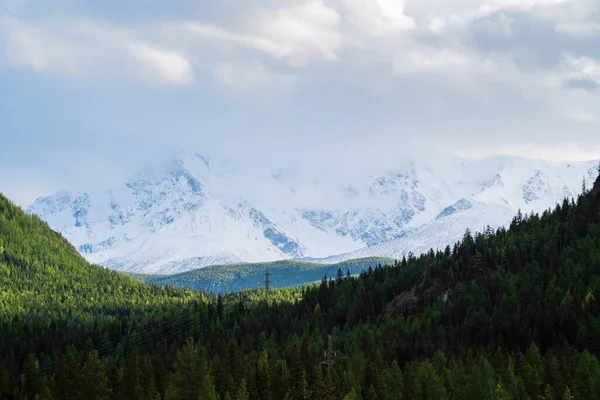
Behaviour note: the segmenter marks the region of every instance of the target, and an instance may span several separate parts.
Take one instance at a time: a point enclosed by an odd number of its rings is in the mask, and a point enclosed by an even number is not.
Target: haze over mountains
[[[166,165],[158,165],[150,172],[141,173],[124,182],[89,193],[75,193],[64,191],[36,200],[27,211],[46,220],[52,228],[62,233],[88,260],[114,269],[148,273],[175,273],[215,264],[271,261],[283,259],[314,260],[330,263],[361,257],[377,256],[399,258],[409,252],[418,253],[450,244],[461,238],[466,229],[481,230],[488,224],[493,227],[508,224],[519,208],[524,212],[541,211],[581,192],[583,177],[590,187],[596,176],[596,162],[548,162],[511,157],[499,157],[475,159],[449,158],[426,162],[398,161],[397,168],[354,174],[344,174],[286,166],[270,171],[258,172],[242,163],[211,158],[194,152],[183,153]]]

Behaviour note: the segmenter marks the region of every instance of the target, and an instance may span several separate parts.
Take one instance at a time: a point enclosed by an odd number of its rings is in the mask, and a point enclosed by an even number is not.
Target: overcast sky
[[[85,190],[96,185],[109,186],[152,161],[179,149],[194,149],[203,153],[232,156],[256,164],[296,161],[318,165],[323,157],[353,164],[356,169],[371,163],[414,157],[430,150],[473,156],[504,153],[547,159],[600,159],[600,2],[596,0],[227,0],[210,1],[186,0],[0,0],[0,190],[22,205],[62,188]]]

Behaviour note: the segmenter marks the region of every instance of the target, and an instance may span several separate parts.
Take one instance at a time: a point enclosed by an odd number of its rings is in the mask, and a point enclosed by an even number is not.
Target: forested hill
[[[122,318],[116,322],[105,315],[113,309],[86,295],[87,314],[97,319],[92,325],[76,317],[81,313],[57,305],[47,319],[26,319],[27,313],[42,314],[27,307],[20,309],[18,297],[8,304],[17,308],[3,317],[0,374],[0,397],[23,399],[290,399],[492,399],[545,400],[549,399],[600,399],[600,307],[596,300],[600,295],[600,178],[593,189],[575,200],[569,199],[540,215],[516,215],[509,228],[474,234],[467,232],[461,242],[444,250],[405,259],[392,266],[370,269],[356,278],[339,273],[336,278],[299,290],[284,289],[271,292],[271,305],[258,300],[261,292],[246,292],[216,299],[193,300],[193,293],[147,287],[123,278],[124,285],[140,291],[135,304],[122,303]],[[23,256],[21,267],[4,249],[6,270],[45,271],[32,266],[39,258]],[[8,230],[25,233],[40,221],[23,221]],[[93,269],[88,280],[112,272]],[[54,285],[57,297],[72,289]],[[1,215],[18,212],[7,202]],[[38,279],[36,274],[18,273],[20,279]],[[157,305],[152,310],[141,304],[144,300]],[[43,284],[21,283],[37,290]],[[89,282],[90,291],[103,286]],[[2,230],[3,247],[10,248]],[[15,320],[21,325],[18,331],[11,327]]]
[[[87,311],[98,309],[106,311],[126,308],[132,309],[160,302],[185,301],[197,295],[190,291],[178,290],[167,291],[139,283],[130,278],[98,266],[88,264],[68,242],[58,233],[51,230],[46,223],[35,217],[29,216],[0,194],[0,314],[5,317],[15,315],[48,318],[50,313],[60,315],[69,310],[70,318],[76,318],[75,310]]]

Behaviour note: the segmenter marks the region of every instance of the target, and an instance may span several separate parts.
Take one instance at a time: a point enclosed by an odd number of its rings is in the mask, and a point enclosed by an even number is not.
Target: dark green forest
[[[591,190],[576,199],[568,199],[541,214],[516,214],[509,227],[477,233],[466,232],[462,241],[441,251],[408,257],[387,266],[375,265],[356,277],[340,269],[335,276],[311,287],[274,289],[268,298],[263,290],[249,290],[221,295],[142,283],[118,273],[85,263],[70,244],[36,217],[31,217],[0,195],[0,399],[291,399],[483,399],[550,400],[600,398],[600,281],[600,178]]]

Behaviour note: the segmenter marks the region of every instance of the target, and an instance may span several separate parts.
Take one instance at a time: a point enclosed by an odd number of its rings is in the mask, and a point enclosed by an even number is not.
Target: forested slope
[[[355,259],[333,264],[326,264],[288,260],[265,263],[248,263],[210,266],[183,273],[168,275],[158,275],[127,273],[126,274],[145,283],[152,283],[162,286],[169,286],[185,288],[213,293],[226,293],[263,287],[265,283],[265,271],[269,268],[271,288],[294,287],[320,281],[324,276],[335,277],[338,269],[355,275],[365,270],[370,266],[374,267],[378,265],[388,264],[394,260],[381,257],[368,257],[370,258]]]
[[[343,274],[310,288],[273,291],[269,307],[259,290],[215,298],[178,290],[143,286],[124,277],[99,283],[114,273],[84,264],[66,244],[50,246],[62,240],[37,220],[30,220],[8,202],[3,201],[0,223],[16,219],[11,228],[1,231],[5,272],[19,277],[15,286],[2,294],[2,301],[12,310],[3,316],[2,337],[22,344],[16,347],[2,346],[0,373],[1,398],[186,399],[376,399],[600,399],[600,309],[596,299],[600,297],[600,179],[592,190],[575,200],[568,200],[541,215],[517,215],[509,228],[475,234],[467,232],[461,242],[445,250],[403,260],[392,266],[370,269],[356,279]],[[122,289],[114,289],[115,302],[100,300],[90,294],[73,303],[49,300],[53,297],[88,290],[95,293],[114,282],[123,282]],[[36,291],[47,285],[48,314],[43,318],[44,304],[19,306],[19,288]],[[50,267],[65,285],[39,283]],[[38,231],[52,238],[22,239]],[[9,328],[16,318],[23,330]],[[327,352],[327,335],[331,335],[331,352]],[[16,248],[21,248],[21,261],[16,261]],[[117,301],[131,293],[134,299]],[[118,321],[109,319],[109,315],[121,315]],[[32,257],[36,247],[41,256]]]
[[[194,292],[181,290],[168,292],[157,288],[141,284],[116,272],[88,264],[78,253],[60,234],[50,230],[46,223],[35,217],[30,217],[0,194],[0,294],[0,313],[4,316],[23,315],[47,317],[51,314],[61,316],[68,310],[82,310],[81,317],[95,311],[114,311],[123,308],[131,309],[144,308],[151,304],[177,301],[182,302],[197,296]]]

